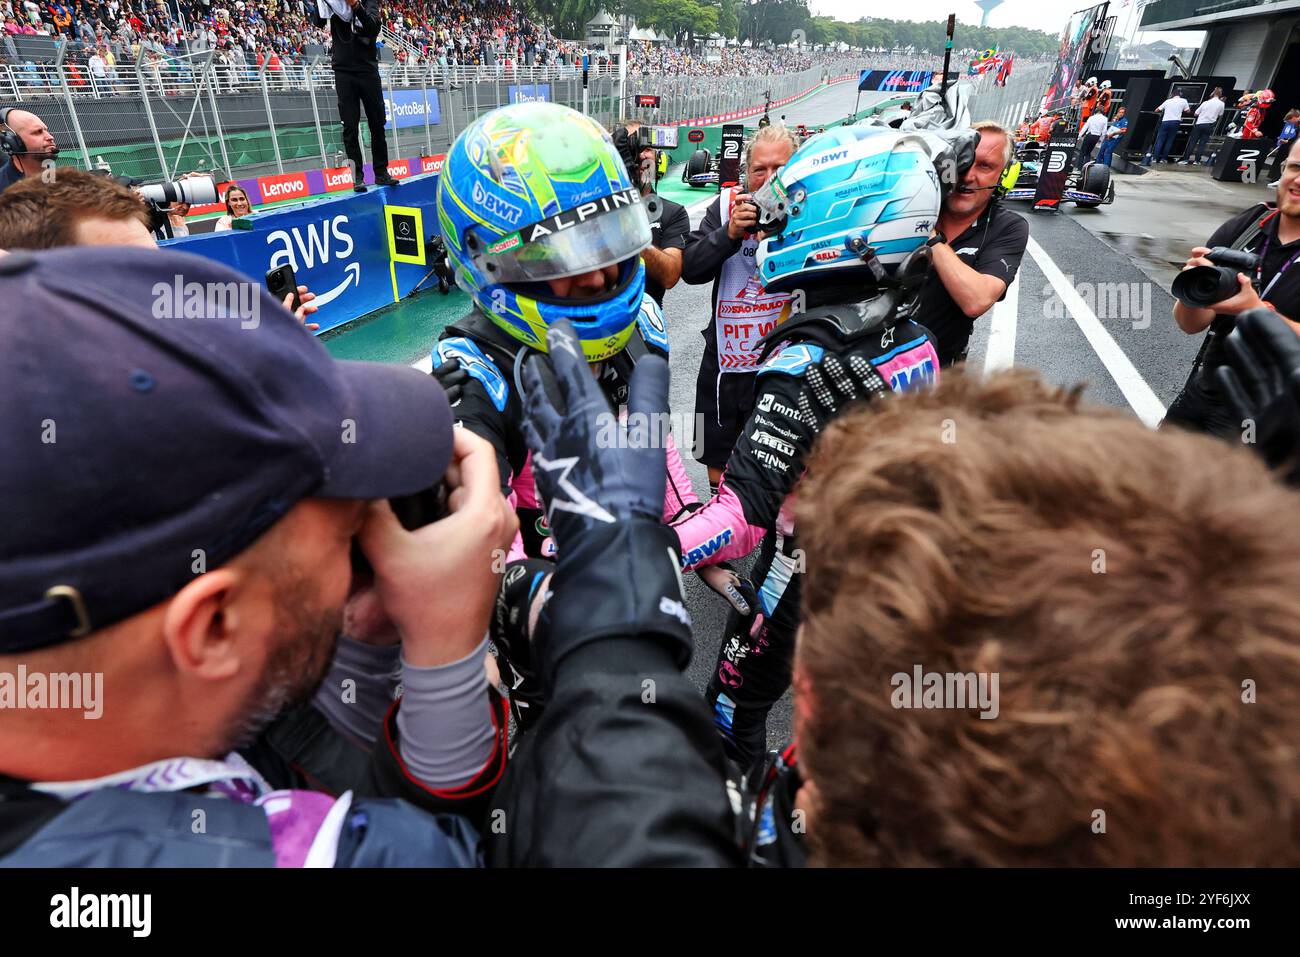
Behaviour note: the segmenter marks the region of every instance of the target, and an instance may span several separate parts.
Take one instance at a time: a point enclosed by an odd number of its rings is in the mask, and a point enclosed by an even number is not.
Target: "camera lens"
[[[1239,288],[1237,278],[1237,270],[1220,266],[1198,266],[1180,273],[1175,279],[1171,288],[1171,293],[1187,305],[1196,308],[1204,308],[1212,306],[1233,296]]]

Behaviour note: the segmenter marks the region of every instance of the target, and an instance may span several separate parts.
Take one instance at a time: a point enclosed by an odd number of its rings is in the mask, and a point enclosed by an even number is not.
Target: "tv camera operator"
[[[613,140],[625,162],[632,180],[644,199],[651,222],[652,244],[641,252],[646,269],[646,291],[662,308],[665,291],[678,285],[682,272],[682,258],[687,236],[690,232],[690,220],[685,207],[655,193],[660,173],[659,148],[655,146],[654,130],[636,121],[630,121],[614,130]]]

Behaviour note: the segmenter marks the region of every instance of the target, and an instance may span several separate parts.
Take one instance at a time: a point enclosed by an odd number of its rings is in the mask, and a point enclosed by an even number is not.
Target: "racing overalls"
[[[804,450],[795,441],[811,415],[804,406],[804,376],[829,351],[843,348],[830,327],[853,328],[858,319],[854,304],[823,307],[796,317],[769,336],[756,379],[754,408],[729,459],[717,495],[704,506],[675,521],[685,571],[747,554],[762,542],[752,577],[758,591],[758,606],[747,617],[732,609],[706,695],[729,757],[747,771],[766,751],[766,716],[790,684],[804,558],[797,546],[791,508],[793,497],[784,493],[802,467]],[[856,338],[853,361],[859,358],[875,370],[874,391],[879,394],[927,386],[938,380],[939,360],[929,332],[912,319],[894,320]]]
[[[526,615],[538,588],[552,570],[555,547],[531,472],[531,457],[521,425],[525,411],[519,373],[531,348],[507,335],[477,309],[443,331],[431,354],[434,369],[455,358],[469,377],[454,408],[458,424],[490,442],[496,451],[503,495],[511,501],[519,517],[520,529],[503,563],[503,580],[491,629],[491,653],[498,658],[503,686],[497,689],[511,701],[511,739],[516,731],[526,729],[541,711],[541,689],[532,672]],[[631,372],[641,356],[653,353],[668,358],[669,345],[661,310],[648,294],[643,299],[635,331],[624,350],[602,364],[599,379],[604,394],[616,410],[626,405]],[[699,504],[671,433],[665,434],[667,477],[663,517],[668,523],[688,509]]]

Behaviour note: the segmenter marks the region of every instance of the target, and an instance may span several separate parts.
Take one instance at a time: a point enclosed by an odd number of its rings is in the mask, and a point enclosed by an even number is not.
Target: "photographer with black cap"
[[[1300,257],[1300,160],[1289,159],[1283,168],[1275,208],[1261,202],[1227,221],[1214,232],[1205,245],[1194,248],[1172,290],[1176,298],[1173,315],[1180,328],[1191,336],[1209,329],[1188,380],[1168,410],[1164,422],[1234,440],[1241,435],[1242,422],[1227,401],[1214,372],[1225,364],[1224,340],[1233,331],[1239,313],[1266,306],[1286,317],[1300,316],[1300,269],[1294,265]]]
[[[47,162],[52,164],[60,152],[53,135],[41,119],[29,111],[13,107],[0,108],[0,152],[8,157],[6,164],[0,168],[0,193],[25,177],[39,175]]]
[[[166,249],[71,248],[0,256],[0,296],[26,306],[0,315],[0,499],[9,505],[0,546],[0,682],[6,714],[0,725],[0,866],[456,866],[478,860],[475,820],[505,764],[504,704],[485,679],[486,630],[500,581],[492,558],[515,534],[515,516],[500,495],[493,448],[453,423],[438,381],[404,366],[336,361],[260,285],[211,260]],[[445,490],[444,516],[412,531],[404,501]],[[365,694],[357,686],[399,676],[405,695]],[[202,310],[179,310],[194,295]],[[360,553],[371,570],[354,573]]]

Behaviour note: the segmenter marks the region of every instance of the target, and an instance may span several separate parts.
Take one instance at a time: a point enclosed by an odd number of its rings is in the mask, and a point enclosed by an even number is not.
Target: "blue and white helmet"
[[[940,136],[932,132],[904,132],[881,126],[845,126],[826,131],[805,143],[753,197],[760,210],[759,229],[770,234],[760,242],[755,257],[762,285],[768,292],[784,292],[822,282],[859,283],[866,289],[880,285],[908,256],[927,242],[938,218],[945,182],[959,182],[956,174],[941,181],[940,170],[953,164],[956,153],[973,153],[974,131],[965,131],[954,150],[953,135]]]

